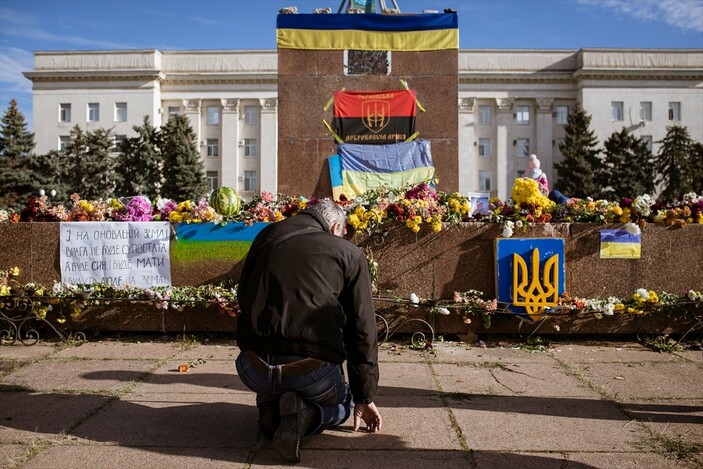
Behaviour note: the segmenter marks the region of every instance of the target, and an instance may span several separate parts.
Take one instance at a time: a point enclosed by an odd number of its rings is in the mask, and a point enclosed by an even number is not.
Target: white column
[[[259,163],[260,191],[267,191],[275,194],[278,192],[277,163],[278,138],[277,133],[277,98],[261,99],[261,118],[260,133],[260,158]]]
[[[506,200],[510,197],[510,193],[514,178],[513,164],[514,156],[514,149],[510,131],[513,125],[513,98],[496,99],[498,109],[496,122],[497,126],[496,133],[496,171],[494,185],[496,196],[502,200]]]
[[[540,160],[541,168],[546,174],[551,186],[553,182],[552,178],[553,174],[554,151],[553,140],[553,115],[552,117],[554,99],[548,98],[538,98],[536,101],[537,108],[536,135],[536,140],[535,152]]]
[[[201,143],[202,139],[201,130],[201,99],[192,99],[190,100],[183,100],[183,105],[185,109],[185,115],[189,120],[191,126],[195,132],[197,141],[198,147],[201,151],[201,157],[202,155],[202,147]]]
[[[474,110],[475,98],[459,98],[458,139],[458,188],[460,193],[474,192],[478,190],[477,148],[474,144],[475,138],[475,123]]]
[[[221,103],[223,111],[222,114],[220,152],[221,163],[220,168],[220,177],[221,185],[239,190],[238,185],[238,176],[240,175],[239,152],[238,142],[239,138],[239,99],[222,99]]]

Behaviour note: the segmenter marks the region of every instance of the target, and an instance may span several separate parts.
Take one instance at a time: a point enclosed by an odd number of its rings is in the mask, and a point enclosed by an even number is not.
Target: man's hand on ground
[[[366,423],[366,431],[373,433],[380,432],[382,428],[382,419],[381,415],[374,403],[366,404],[356,403],[354,410],[354,431],[358,431],[361,425],[361,419]]]

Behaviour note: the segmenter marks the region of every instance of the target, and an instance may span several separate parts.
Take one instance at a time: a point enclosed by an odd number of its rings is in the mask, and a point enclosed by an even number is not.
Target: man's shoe
[[[264,402],[258,407],[259,411],[259,432],[268,440],[272,440],[275,432],[279,424],[280,420],[278,405],[278,401],[274,400]]]
[[[282,458],[288,461],[296,463],[300,461],[300,441],[306,430],[306,416],[308,409],[299,394],[292,392],[287,392],[280,395],[279,403],[280,423],[273,436],[273,443],[276,450]]]

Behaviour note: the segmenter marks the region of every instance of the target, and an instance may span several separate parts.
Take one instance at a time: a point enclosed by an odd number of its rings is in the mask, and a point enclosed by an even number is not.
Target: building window
[[[516,123],[519,124],[525,125],[530,123],[530,106],[522,105],[517,106],[516,119]]]
[[[357,75],[389,75],[391,70],[391,51],[369,50],[344,50],[344,67],[346,76]]]
[[[530,138],[517,138],[516,141],[516,157],[528,157],[530,154]]]
[[[478,109],[479,109],[479,124],[484,125],[490,125],[492,120],[491,117],[491,106],[485,105],[480,105]]]
[[[208,106],[206,109],[206,125],[219,125],[220,121],[220,110],[219,106]]]
[[[652,154],[652,150],[653,138],[651,135],[644,135],[640,137],[641,141],[646,144],[646,148],[647,148],[649,154]]]
[[[244,191],[252,192],[257,190],[256,181],[256,171],[244,171]]]
[[[207,171],[206,174],[206,178],[209,190],[209,191],[213,191],[219,187],[218,175],[218,171]]]
[[[180,114],[180,107],[178,106],[169,106],[168,109],[168,117],[169,119],[174,116]]]
[[[567,124],[569,108],[568,106],[556,106],[556,121],[557,125],[565,125]]]
[[[61,103],[60,106],[59,118],[59,122],[67,122],[65,123],[71,122],[71,104],[69,103]]]
[[[479,191],[487,192],[491,190],[491,172],[488,170],[479,170]]]
[[[122,147],[127,140],[127,135],[118,134],[114,136],[113,144],[114,146],[114,152],[118,153],[122,153]]]
[[[669,102],[668,119],[672,121],[680,121],[681,119],[681,103],[679,102]]]
[[[244,106],[244,116],[245,124],[252,125],[257,125],[259,122],[259,106]]]
[[[60,136],[59,139],[59,151],[65,151],[70,142],[70,136]]]
[[[87,117],[88,122],[98,122],[100,117],[99,114],[99,103],[88,103],[88,119]]]
[[[652,102],[640,102],[640,121],[651,121],[652,119]]]
[[[119,102],[121,103],[115,103],[115,113],[114,118],[115,122],[126,122],[127,120],[127,103],[123,102]]]
[[[217,139],[207,139],[206,143],[207,145],[207,156],[210,157],[218,157],[219,155],[219,140]]]
[[[624,121],[624,107],[622,101],[612,101],[611,104],[611,121]]]
[[[491,140],[487,138],[479,138],[478,144],[478,148],[479,156],[487,157],[491,156]]]
[[[247,157],[256,157],[257,155],[257,143],[256,139],[245,139],[244,142],[244,156]]]

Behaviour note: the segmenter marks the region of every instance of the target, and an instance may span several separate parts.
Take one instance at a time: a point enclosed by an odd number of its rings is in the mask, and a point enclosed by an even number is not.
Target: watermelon
[[[236,190],[230,187],[219,187],[212,192],[209,199],[209,204],[216,212],[224,217],[230,217],[238,214],[240,210],[241,201]]]

